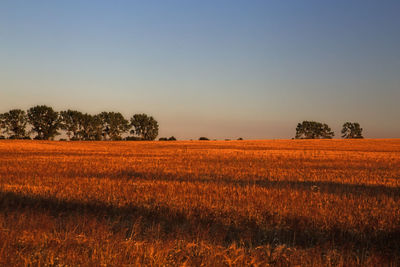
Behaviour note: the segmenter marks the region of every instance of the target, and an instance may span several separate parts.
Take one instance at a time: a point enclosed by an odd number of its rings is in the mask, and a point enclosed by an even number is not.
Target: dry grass
[[[400,265],[400,140],[292,140],[288,141],[148,142],[68,142],[0,141],[0,265],[35,265],[68,266],[83,265],[91,266],[132,264],[173,266],[180,265],[228,266],[232,265],[277,266],[297,265],[308,266]]]

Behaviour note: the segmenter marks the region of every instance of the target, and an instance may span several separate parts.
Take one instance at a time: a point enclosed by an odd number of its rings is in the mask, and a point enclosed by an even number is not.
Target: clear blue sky
[[[373,138],[400,137],[400,1],[339,0],[291,1],[183,1],[81,1],[1,0],[0,5],[0,113],[16,107],[25,109],[37,104],[48,104],[59,110],[70,108],[92,113],[110,110],[121,112],[127,117],[140,112],[151,114],[160,122],[160,136],[174,135],[186,139],[207,136],[211,138],[292,138],[298,121],[315,120],[327,123],[334,129],[338,138],[341,125],[346,121],[358,121],[365,130],[365,136]]]

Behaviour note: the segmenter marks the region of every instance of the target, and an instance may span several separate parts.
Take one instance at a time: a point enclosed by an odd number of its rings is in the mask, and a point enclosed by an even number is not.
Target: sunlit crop
[[[308,266],[400,265],[400,140],[290,140],[268,141],[190,141],[168,142],[99,142],[15,141],[0,141],[0,266],[18,265],[90,266],[131,264],[173,266],[180,265],[197,266],[266,265],[285,266],[289,265]]]

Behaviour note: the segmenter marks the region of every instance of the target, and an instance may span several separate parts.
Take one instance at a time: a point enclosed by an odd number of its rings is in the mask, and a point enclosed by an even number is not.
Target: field
[[[304,140],[234,141],[120,142],[0,141],[0,265],[97,266],[145,265],[230,266],[234,265],[275,266],[357,266],[400,266],[400,139],[382,140]]]

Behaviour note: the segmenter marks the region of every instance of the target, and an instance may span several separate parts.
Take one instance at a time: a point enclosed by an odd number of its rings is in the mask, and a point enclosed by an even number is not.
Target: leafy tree
[[[1,131],[1,130],[5,128],[4,118],[4,114],[0,114],[0,133]]]
[[[103,112],[99,114],[99,115],[102,120],[103,124],[103,136],[104,136],[106,140],[107,138],[113,140],[122,140],[122,139],[121,135],[127,131],[128,131],[130,127],[129,122],[125,119],[121,113],[117,112]]]
[[[50,107],[43,105],[39,105],[29,109],[27,113],[29,122],[32,126],[32,131],[37,133],[36,139],[43,140],[47,140],[52,139],[59,134],[57,130],[58,130],[60,124],[59,121],[59,114]]]
[[[2,114],[0,114],[0,123],[2,130],[3,128],[3,133],[7,134],[8,135],[10,139],[24,139],[28,137],[28,135],[26,131],[27,121],[27,117],[26,112],[20,109],[14,109]]]
[[[154,140],[157,136],[159,127],[157,122],[151,115],[150,117],[145,114],[135,114],[131,119],[131,126],[135,128],[130,133],[135,134],[140,137],[144,140]]]
[[[360,126],[360,124],[356,122],[352,123],[351,122],[347,122],[343,124],[343,125],[341,133],[342,133],[342,138],[350,139],[355,138],[363,138],[362,131],[363,130]]]
[[[205,137],[200,137],[199,140],[202,141],[209,141],[209,138]]]
[[[104,127],[104,123],[100,115],[93,115],[95,116],[91,116],[90,125],[90,131],[91,135],[90,136],[91,140],[95,140],[98,141],[103,139],[105,140],[106,138],[103,131]]]
[[[81,112],[73,110],[69,110],[65,111],[61,111],[60,114],[60,129],[65,130],[69,140],[77,140],[79,139],[80,123],[82,119],[83,114]]]
[[[168,138],[167,137],[163,137],[159,138],[159,141],[176,141],[177,139],[173,136],[172,136]]]
[[[319,138],[328,139],[332,139],[332,138],[334,135],[334,133],[328,125],[324,123],[323,125],[322,123],[322,127],[320,127],[318,132],[319,134]]]
[[[87,140],[85,141],[94,140],[102,140],[103,134],[103,122],[100,116],[101,115],[92,115],[85,113],[80,117],[79,124],[79,128],[78,135],[80,140]]]
[[[298,123],[297,127],[296,128],[296,134],[295,138],[298,139],[330,139],[334,136],[334,132],[331,129],[327,124],[313,121],[303,121],[302,123]]]

